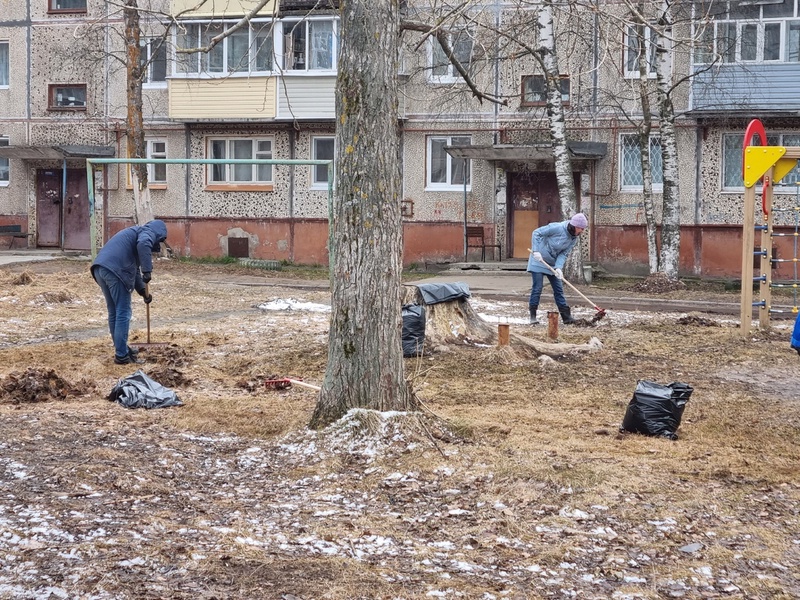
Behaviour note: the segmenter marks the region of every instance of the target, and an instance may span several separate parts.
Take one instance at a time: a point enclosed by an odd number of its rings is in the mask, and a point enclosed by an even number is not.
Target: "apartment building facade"
[[[561,218],[544,97],[544,76],[535,59],[499,32],[516,31],[516,37],[533,40],[536,12],[511,2],[485,0],[447,27],[454,54],[467,69],[476,89],[499,100],[479,99],[462,79],[433,36],[417,31],[405,31],[401,48],[399,125],[402,142],[404,257],[406,263],[463,261],[465,225],[479,225],[500,244],[502,258],[526,258],[532,228]],[[165,21],[143,17],[141,47],[147,63],[143,88],[147,154],[152,158],[333,159],[335,146],[335,89],[339,25],[337,8],[303,0],[268,3],[254,18],[207,53],[186,53],[177,49],[202,48],[256,4],[250,0],[198,4],[190,0],[165,0],[148,5],[179,20],[165,36]],[[31,246],[90,250],[90,211],[97,224],[98,243],[134,221],[130,176],[125,166],[107,165],[95,173],[95,206],[89,208],[84,159],[125,156],[126,96],[120,37],[109,33],[122,27],[123,16],[104,0],[27,0],[9,5],[0,17],[0,224],[17,223],[32,233]],[[672,75],[679,147],[682,237],[681,270],[684,274],[735,276],[739,269],[742,214],[741,147],[747,121],[762,118],[774,144],[800,145],[800,97],[794,92],[800,80],[800,16],[796,0],[764,3],[731,1],[696,3],[690,18],[675,24]],[[601,23],[596,12],[576,10],[555,15],[564,51],[559,53],[568,136],[579,208],[590,216],[590,234],[583,244],[583,258],[615,271],[645,273],[647,266],[638,128],[643,118],[636,93],[639,73],[633,30],[622,19]],[[242,256],[307,263],[328,263],[328,167],[288,165],[149,165],[149,181],[155,214],[167,222],[173,249],[192,256]],[[795,171],[776,190],[776,204],[785,209],[782,225],[793,227],[798,185]],[[651,135],[656,205],[660,199],[660,143],[657,127]],[[423,21],[430,12],[412,2],[407,18]]]

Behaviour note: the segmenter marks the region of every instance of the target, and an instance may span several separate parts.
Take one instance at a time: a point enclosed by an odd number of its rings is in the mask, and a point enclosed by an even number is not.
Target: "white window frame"
[[[634,59],[635,63],[632,69],[629,63],[630,40],[635,38],[635,25],[628,25],[624,31],[623,48],[623,74],[625,79],[638,79],[640,76],[638,68],[638,57]],[[656,52],[656,48],[652,41],[654,33],[650,26],[645,26],[644,34],[645,40],[645,54],[648,58],[650,68],[648,72],[648,79],[653,79],[657,77],[656,66],[657,57]]]
[[[461,81],[461,76],[455,67],[446,56],[442,47],[438,40],[433,36],[431,36],[427,45],[427,56],[428,78],[429,82],[436,84],[451,84]],[[447,33],[448,41],[456,57],[467,72],[470,72],[474,50],[474,43],[472,34],[469,30],[465,29],[458,32]],[[456,46],[457,38],[461,36],[466,36],[470,41],[470,53],[469,60],[466,61],[458,56],[458,50]],[[444,66],[446,71],[443,75],[435,73],[435,68]],[[441,54],[441,60],[447,62],[437,63],[437,54]]]
[[[229,56],[233,49],[232,36],[225,37],[210,53],[179,54],[175,52],[171,60],[171,78],[210,78],[249,77],[253,75],[268,75],[274,73],[276,61],[273,21],[268,19],[253,19],[248,30],[248,49],[247,68],[231,69]],[[182,21],[181,25],[187,35],[179,34],[180,28],[176,28],[172,41],[174,47],[195,48],[206,46],[210,38],[238,21],[194,21]],[[258,66],[260,53],[257,37],[267,35],[266,44],[271,60],[269,70],[259,70]],[[208,27],[213,27],[214,31],[208,32]]]
[[[274,183],[274,165],[262,165],[254,164],[250,165],[230,164],[209,164],[206,170],[206,183],[207,187],[221,186],[227,188],[246,188],[253,186],[260,188],[266,186],[271,187]],[[248,140],[251,144],[251,159],[273,159],[275,143],[274,137],[268,136],[251,137],[241,136],[208,136],[205,140],[205,157],[210,159],[215,158],[235,159],[235,145]],[[216,142],[225,142],[225,157],[214,156],[212,152],[212,145]],[[251,170],[250,179],[237,179],[236,171],[245,170],[249,166]],[[258,179],[260,171],[268,171],[269,178]],[[260,143],[269,143],[269,151],[257,148]],[[214,179],[221,171],[223,179]]]
[[[635,138],[638,144],[639,135],[635,133],[625,133],[620,135],[619,148],[619,188],[620,192],[633,193],[639,193],[643,191],[643,185],[639,184],[635,185],[631,184],[624,183],[624,175],[627,170],[624,164],[625,157],[624,148],[624,138]],[[652,191],[658,193],[663,192],[663,148],[659,142],[659,148],[662,152],[662,182],[653,181],[652,186]],[[651,152],[651,167],[653,162],[652,149],[652,144],[654,140],[660,140],[660,135],[656,134],[650,134]],[[641,158],[635,167],[638,168],[638,172],[641,173]]]
[[[703,25],[695,24],[695,33],[697,27],[705,27],[706,31],[694,52],[693,64],[707,64],[719,58],[721,62],[730,64],[739,63],[751,64],[758,63],[775,63],[782,62],[795,63],[800,61],[800,52],[798,48],[798,29],[800,25],[800,9],[795,2],[789,16],[769,11],[770,5],[782,3],[769,0],[750,0],[738,3],[738,7],[758,8],[758,13],[746,17],[741,13],[725,11]],[[765,58],[766,40],[766,28],[769,26],[773,28],[778,25],[778,57]],[[743,57],[742,46],[743,38],[742,33],[745,27],[756,29],[755,57]],[[722,48],[722,42],[728,38],[723,36],[726,31],[730,31],[736,37],[730,49]],[[788,48],[793,40],[794,48]],[[732,1],[730,10],[734,10]]]
[[[285,19],[280,22],[280,36],[278,36],[276,27],[276,63],[283,65],[284,74],[289,73],[294,74],[311,72],[315,74],[328,73],[332,74],[336,72],[339,49],[339,19],[329,17],[319,17],[321,18]],[[313,46],[313,40],[312,29],[322,23],[329,23],[331,27],[331,46],[328,50],[331,55],[330,67],[324,68],[314,68],[314,57],[318,55]],[[297,48],[290,48],[290,43],[298,29],[301,28],[302,42]]]
[[[167,77],[169,70],[169,62],[167,50],[167,42],[163,41],[159,38],[148,37],[141,40],[141,48],[142,62],[146,64],[145,68],[146,72],[143,78],[142,83],[143,87],[150,88],[167,88]],[[158,53],[163,57],[164,65],[164,79],[153,79],[153,73],[155,61],[153,59],[153,52],[154,48],[160,41],[161,45],[158,48]]]
[[[10,183],[10,159],[0,157],[0,187],[7,187]],[[5,136],[0,136],[0,146],[10,146],[10,141],[9,137]],[[2,178],[4,171],[5,173],[5,178]]]
[[[471,143],[471,136],[454,134],[449,136],[435,135],[427,136],[426,143],[426,191],[463,191],[465,187],[463,182],[453,183],[453,178],[456,171],[453,164],[453,160],[463,161],[463,159],[455,159],[443,149],[445,162],[444,166],[445,174],[445,182],[432,181],[432,175],[434,167],[433,162],[433,151],[434,141],[438,145],[445,142],[442,146],[461,145],[466,145],[465,142]],[[471,160],[467,160],[465,165],[466,169],[465,177],[467,181],[466,186],[467,191],[471,191]],[[457,144],[452,143],[454,139],[458,140]]]
[[[10,81],[10,45],[8,40],[0,40],[0,49],[4,48],[4,52],[0,54],[3,58],[3,64],[0,64],[0,73],[5,73],[5,80],[4,84],[0,79],[0,89],[8,89]]]
[[[725,152],[726,142],[733,139],[735,149],[743,148],[744,136],[740,133],[724,133],[721,139],[721,148],[722,162],[720,172],[720,188],[722,192],[742,193],[745,189],[741,171],[742,167],[741,153],[731,164],[728,160],[729,155]],[[766,144],[772,146],[800,146],[800,131],[782,131],[777,133],[770,132],[767,137]],[[796,183],[786,183],[791,180],[800,181],[800,168],[796,165],[793,170],[797,172],[790,178],[791,171],[774,185],[774,193],[796,195],[798,187]],[[742,184],[737,186],[725,185],[726,175],[729,169],[733,169]],[[785,144],[785,139],[788,135],[798,138],[796,143]]]
[[[160,137],[145,137],[146,151],[146,157],[150,159],[165,159],[168,157],[167,148],[167,143],[166,138]],[[148,177],[148,183],[160,186],[166,187],[167,183],[167,172],[168,164],[159,165],[147,163]],[[156,179],[156,169],[163,170],[163,178]],[[163,144],[163,150],[156,151],[155,144]]]
[[[327,169],[335,167],[332,161],[329,166],[317,165],[311,165],[311,190],[328,190],[328,182]],[[331,135],[316,135],[311,137],[311,160],[319,160],[317,142],[320,141],[329,141],[333,142],[333,155],[329,158],[333,161],[335,158],[335,136]],[[323,180],[320,176],[320,170],[324,168],[327,172]],[[333,177],[335,186],[335,168]],[[326,157],[321,160],[329,159]]]

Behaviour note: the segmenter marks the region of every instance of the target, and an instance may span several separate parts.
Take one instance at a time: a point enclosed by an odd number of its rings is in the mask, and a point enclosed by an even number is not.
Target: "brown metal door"
[[[85,169],[67,169],[67,179],[66,194],[63,204],[63,248],[73,250],[90,250],[90,222],[88,200],[88,190]]]
[[[61,247],[61,203],[62,169],[37,169],[36,173],[37,181],[37,219],[36,230],[37,236],[36,245],[40,247]]]

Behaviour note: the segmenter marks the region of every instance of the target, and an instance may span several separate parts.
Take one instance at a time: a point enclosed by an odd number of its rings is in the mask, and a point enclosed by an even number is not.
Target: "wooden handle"
[[[579,295],[591,306],[597,311],[601,311],[603,310],[599,307],[588,298],[570,282],[564,278],[561,278],[561,281],[565,282],[571,289]],[[545,261],[542,258],[539,262],[543,263],[555,276],[556,274],[555,269]],[[530,249],[528,249],[529,253],[534,252]]]
[[[150,328],[150,307],[149,303],[146,303],[146,313],[147,335],[147,343],[149,344],[151,343]],[[149,294],[149,282],[145,284],[145,299]]]
[[[295,379],[287,378],[287,380],[291,382],[293,385],[297,385],[303,387],[304,387],[318,391],[320,391],[321,387],[301,381]]]

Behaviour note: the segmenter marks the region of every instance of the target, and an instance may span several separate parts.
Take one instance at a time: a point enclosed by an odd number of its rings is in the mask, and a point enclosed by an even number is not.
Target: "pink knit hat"
[[[586,229],[588,225],[587,217],[582,213],[577,213],[570,219],[569,223],[575,227],[583,229]]]

